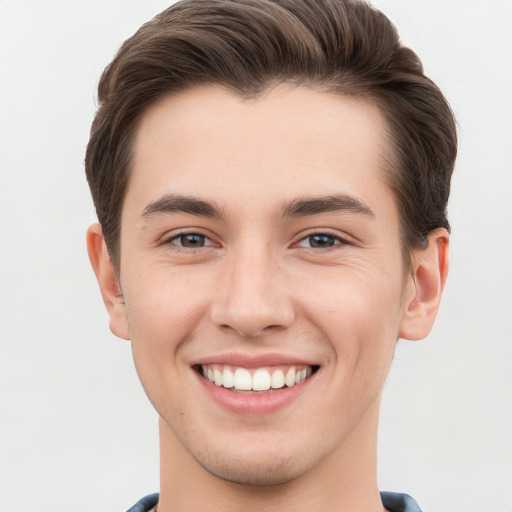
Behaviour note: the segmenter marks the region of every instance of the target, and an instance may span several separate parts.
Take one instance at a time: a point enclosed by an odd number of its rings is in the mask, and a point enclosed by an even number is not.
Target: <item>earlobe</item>
[[[107,309],[110,319],[110,328],[113,334],[124,339],[130,339],[124,299],[119,284],[118,278],[106,246],[102,233],[101,227],[99,223],[95,223],[88,228],[87,233],[87,246],[89,258],[97,279],[105,305]]]
[[[442,294],[447,277],[449,262],[449,235],[446,229],[438,228],[429,235],[429,244],[427,248],[414,252],[412,259],[411,272],[405,289],[402,317],[399,334],[400,338],[411,340],[419,340],[424,338],[430,333],[439,309]]]

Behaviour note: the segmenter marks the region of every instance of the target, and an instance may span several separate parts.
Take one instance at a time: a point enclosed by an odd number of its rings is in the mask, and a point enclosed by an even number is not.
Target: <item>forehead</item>
[[[133,169],[124,206],[138,204],[139,212],[145,201],[154,200],[157,194],[176,193],[205,197],[221,203],[244,205],[250,198],[258,198],[253,205],[259,209],[284,200],[292,200],[295,195],[346,193],[367,196],[370,189],[381,190],[385,185],[383,170],[385,160],[386,134],[385,123],[377,108],[368,103],[303,87],[282,84],[255,99],[244,99],[220,87],[202,87],[162,99],[145,112],[136,132],[133,150]]]

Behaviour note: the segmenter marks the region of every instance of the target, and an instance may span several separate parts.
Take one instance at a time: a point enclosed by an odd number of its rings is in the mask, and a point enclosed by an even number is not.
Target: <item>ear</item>
[[[449,235],[446,229],[438,228],[430,234],[428,248],[413,252],[411,270],[407,280],[404,296],[403,310],[399,333],[399,337],[410,340],[419,340],[424,338],[430,333],[439,309],[442,294],[447,277],[449,262]]]
[[[113,334],[126,340],[130,339],[124,300],[115,269],[111,260],[102,233],[101,225],[97,223],[90,226],[87,232],[87,246],[89,258],[97,279],[105,305],[107,309],[110,319],[110,328]]]

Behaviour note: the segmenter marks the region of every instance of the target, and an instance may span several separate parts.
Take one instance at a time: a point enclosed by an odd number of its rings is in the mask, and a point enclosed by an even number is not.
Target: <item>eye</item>
[[[172,237],[167,241],[165,243],[178,246],[184,248],[190,249],[194,249],[201,248],[207,246],[212,245],[212,241],[207,237],[199,233],[182,233]]]
[[[303,247],[317,249],[328,249],[334,246],[339,245],[347,244],[348,242],[341,238],[341,237],[325,233],[316,233],[303,238],[296,244],[300,247]]]

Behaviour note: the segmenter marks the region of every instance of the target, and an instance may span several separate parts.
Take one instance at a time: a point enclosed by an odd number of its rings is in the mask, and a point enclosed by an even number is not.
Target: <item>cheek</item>
[[[315,303],[317,321],[315,322],[323,330],[326,337],[333,346],[337,359],[351,364],[371,373],[377,369],[387,368],[388,362],[392,356],[398,335],[401,315],[401,279],[390,280],[388,276],[366,275],[360,274],[356,276],[346,276],[341,280],[332,280],[325,284],[324,291]]]
[[[130,280],[130,286],[124,291],[128,321],[132,341],[148,345],[153,349],[168,348],[173,344],[177,344],[186,335],[188,330],[196,323],[204,312],[207,301],[207,293],[204,280],[200,276],[174,271],[166,267],[153,266],[140,272]]]
[[[189,279],[185,279],[168,271],[164,273],[152,271],[143,272],[132,282],[134,287],[125,291],[126,310],[132,346],[133,357],[136,369],[146,393],[157,410],[163,414],[166,404],[164,389],[172,391],[179,388],[179,381],[184,377],[183,372],[189,371],[189,366],[179,364],[180,349],[194,333],[206,311],[205,289]],[[174,399],[179,403],[179,396]]]
[[[142,385],[148,397],[159,414],[165,417],[176,414],[183,409],[182,397],[179,392],[181,380],[185,377],[184,373],[192,370],[187,366],[179,363],[180,349],[193,334],[205,311],[204,290],[187,282],[169,274],[165,276],[148,272],[148,279],[138,278],[136,288],[126,292],[126,309],[131,338],[134,363]],[[174,410],[169,409],[172,402]]]

